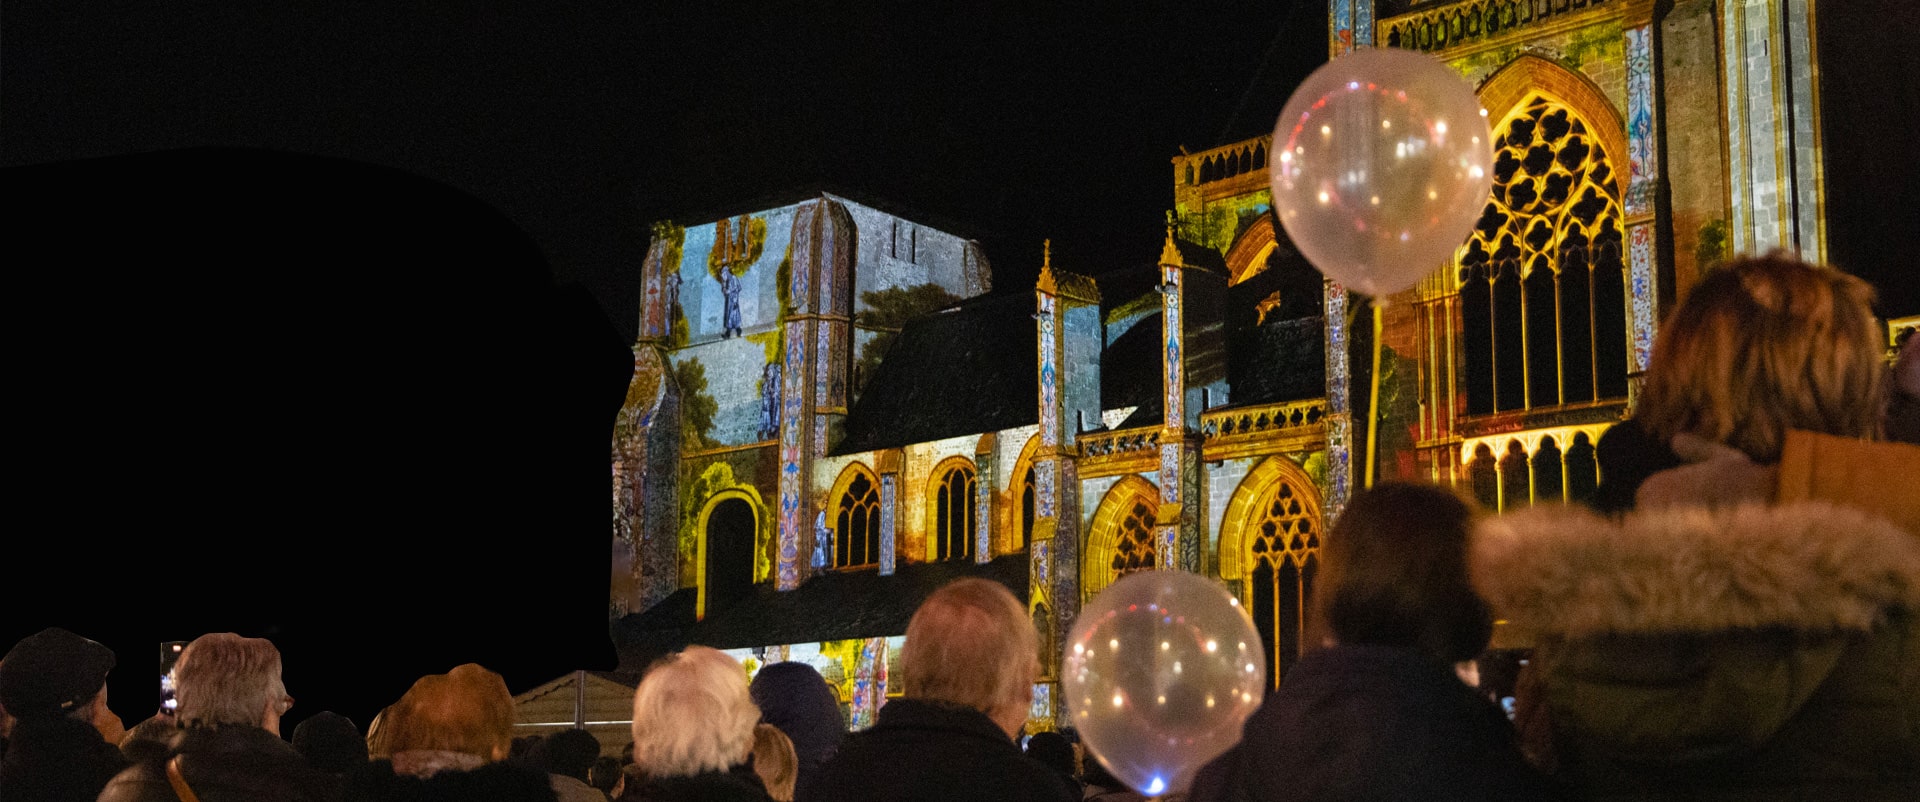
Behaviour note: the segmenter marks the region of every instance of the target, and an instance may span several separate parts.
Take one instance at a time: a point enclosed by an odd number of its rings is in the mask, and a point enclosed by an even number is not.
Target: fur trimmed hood
[[[1525,632],[1574,637],[1608,634],[1664,634],[1782,627],[1810,632],[1867,631],[1893,608],[1920,610],[1920,537],[1868,513],[1817,501],[1776,506],[1684,507],[1635,512],[1613,520],[1574,506],[1543,507],[1491,517],[1479,526],[1469,550],[1470,569],[1476,587],[1497,612]]]

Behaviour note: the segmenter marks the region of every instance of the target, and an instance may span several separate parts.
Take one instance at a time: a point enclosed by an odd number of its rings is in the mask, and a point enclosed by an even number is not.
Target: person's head
[[[752,765],[771,798],[776,802],[792,802],[797,778],[798,764],[793,742],[778,728],[768,723],[755,724],[752,751]]]
[[[1059,774],[1070,776],[1076,775],[1074,748],[1067,737],[1058,732],[1048,731],[1034,734],[1027,741],[1025,754]]]
[[[1871,437],[1877,432],[1884,375],[1881,334],[1870,309],[1875,291],[1864,281],[1833,268],[1807,264],[1777,252],[1766,256],[1739,259],[1706,275],[1664,321],[1655,344],[1637,414],[1648,430],[1666,440],[1685,433],[1730,446],[1765,464],[1778,461],[1786,430],[1795,429],[1851,437]]]
[[[486,763],[506,759],[512,739],[513,700],[501,675],[472,663],[460,665],[445,674],[430,675],[419,678],[400,699],[381,713],[378,737],[371,744],[376,759],[407,752],[429,750],[471,755]]]
[[[1343,644],[1372,644],[1411,648],[1447,665],[1471,659],[1487,648],[1492,632],[1492,611],[1470,584],[1464,555],[1476,512],[1461,496],[1438,486],[1386,481],[1354,495],[1323,541],[1321,562],[1313,591],[1312,610],[1317,634]]]
[[[846,734],[847,726],[839,708],[838,697],[818,671],[808,664],[799,662],[781,662],[764,666],[755,675],[750,686],[751,699],[761,711],[761,721],[778,728],[791,740],[803,775],[822,763],[835,752]]]
[[[0,704],[16,722],[31,722],[62,717],[72,717],[91,722],[106,711],[106,679],[116,662],[113,651],[101,644],[55,626],[20,640],[0,660]]]
[[[964,578],[942,586],[924,601],[909,622],[901,657],[903,695],[977,709],[992,718],[1012,738],[1026,721],[1038,667],[1038,636],[1023,606],[1003,584],[980,578]]]
[[[531,734],[511,738],[507,761],[522,766],[536,769],[543,772],[547,771],[544,737],[537,734]]]
[[[248,638],[229,632],[204,634],[187,645],[171,670],[177,704],[175,716],[183,727],[255,726],[265,728],[277,734],[281,716],[287,712],[293,701],[283,685],[281,654],[270,641],[260,638]]]
[[[588,784],[608,794],[612,799],[614,789],[620,780],[622,771],[622,764],[619,758],[611,756],[603,756],[596,759],[589,771]]]
[[[647,776],[660,778],[695,775],[711,771],[723,771],[748,760],[760,712],[751,701],[744,669],[738,662],[718,651],[704,646],[691,646],[656,663],[645,676],[635,694],[632,729],[634,738],[634,762]]]
[[[589,780],[589,771],[601,754],[601,745],[597,737],[585,729],[566,729],[551,734],[546,737],[543,751],[546,759],[547,771],[585,781]]]
[[[354,722],[348,718],[332,711],[323,711],[306,719],[293,729],[292,746],[305,757],[313,768],[335,774],[343,774],[370,760],[368,746]]]

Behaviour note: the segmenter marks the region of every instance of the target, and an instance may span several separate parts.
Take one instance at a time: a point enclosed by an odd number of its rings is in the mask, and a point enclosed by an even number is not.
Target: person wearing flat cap
[[[49,628],[19,641],[0,661],[0,705],[15,719],[4,758],[0,760],[0,802],[92,802],[126,762],[117,745],[107,740],[105,733],[119,731],[120,723],[107,707],[106,677],[115,665],[115,654],[106,646],[60,628]]]

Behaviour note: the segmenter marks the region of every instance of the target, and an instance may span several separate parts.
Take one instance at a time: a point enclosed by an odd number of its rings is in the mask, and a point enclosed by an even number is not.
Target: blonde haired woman
[[[1541,507],[1491,520],[1475,535],[1471,572],[1495,612],[1536,637],[1532,668],[1543,691],[1520,704],[1544,703],[1545,723],[1528,740],[1551,749],[1533,752],[1588,799],[1920,799],[1920,539],[1873,510],[1815,501],[1777,501],[1773,469],[1791,429],[1860,439],[1874,435],[1884,368],[1867,285],[1841,272],[1775,255],[1737,262],[1705,278],[1667,320],[1657,343],[1638,420],[1618,425],[1602,442],[1602,471],[1611,491],[1600,506],[1621,512],[1610,519],[1576,508]]]
[[[1598,444],[1602,478],[1594,506],[1611,513],[1650,503],[1705,501],[1717,503],[1761,500],[1772,491],[1772,465],[1778,461],[1789,429],[1864,439],[1877,436],[1886,378],[1881,330],[1871,311],[1873,288],[1858,277],[1776,253],[1737,261],[1704,277],[1661,325],[1636,417],[1611,428]]]
[[[751,701],[744,667],[723,653],[704,646],[692,646],[653,665],[636,691],[632,726],[635,767],[644,779],[628,783],[619,798],[624,802],[678,802],[682,800],[710,800],[714,802],[772,802],[751,760],[760,711]]]

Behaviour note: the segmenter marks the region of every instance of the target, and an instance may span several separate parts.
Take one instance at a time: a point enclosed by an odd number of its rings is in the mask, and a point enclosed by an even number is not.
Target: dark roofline
[[[792,205],[829,195],[849,201],[979,244],[983,234],[979,226],[866,194],[860,190],[822,181],[802,184],[749,196],[739,201],[713,204],[707,207],[692,206],[683,214],[672,215],[652,222],[694,220],[696,225]]]

